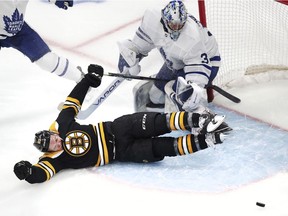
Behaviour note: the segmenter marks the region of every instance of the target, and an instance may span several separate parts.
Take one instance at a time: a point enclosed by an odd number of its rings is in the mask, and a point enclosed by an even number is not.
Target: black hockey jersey
[[[51,125],[50,130],[59,134],[59,135],[63,140],[62,144],[63,150],[56,152],[49,152],[40,157],[39,162],[32,167],[32,175],[25,179],[30,183],[40,183],[48,180],[61,170],[71,168],[75,169],[95,166],[99,166],[107,164],[114,159],[114,150],[115,148],[113,135],[111,131],[111,122],[101,122],[94,125],[81,125],[75,121],[75,117],[81,108],[84,99],[89,87],[89,85],[85,79],[81,79],[83,80],[77,84],[67,98],[55,122]]]

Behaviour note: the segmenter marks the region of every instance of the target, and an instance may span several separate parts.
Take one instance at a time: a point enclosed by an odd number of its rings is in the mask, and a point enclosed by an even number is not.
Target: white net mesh
[[[265,71],[267,67],[271,69],[276,68],[283,68],[287,70],[288,60],[288,6],[271,0],[205,0],[206,7],[207,27],[214,35],[218,41],[222,59],[222,65],[217,77],[214,82],[219,86],[223,86],[231,81],[243,77],[246,73],[248,67],[250,73],[256,73]],[[255,71],[252,69],[258,69]]]

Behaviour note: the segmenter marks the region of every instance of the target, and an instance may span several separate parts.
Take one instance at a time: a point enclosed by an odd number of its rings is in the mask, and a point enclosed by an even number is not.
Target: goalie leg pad
[[[153,84],[153,81],[142,81],[135,85],[133,89],[134,103],[134,108],[135,112],[143,112],[147,111],[146,103],[147,105],[150,101],[149,96],[149,92]]]
[[[164,104],[165,102],[165,93],[159,89],[159,88],[154,85],[153,85],[150,90],[149,93],[149,97],[152,103],[157,104]]]

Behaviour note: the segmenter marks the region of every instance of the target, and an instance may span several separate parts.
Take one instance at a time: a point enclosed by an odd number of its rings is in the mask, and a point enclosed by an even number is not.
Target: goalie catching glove
[[[99,86],[101,83],[102,78],[103,76],[104,70],[102,66],[94,64],[90,64],[88,67],[88,73],[84,75],[84,79],[88,82],[90,86],[95,88]]]
[[[141,65],[140,67],[139,63],[143,57],[146,57],[144,55],[140,54],[135,46],[134,46],[132,41],[130,40],[125,40],[125,41],[117,43],[119,48],[120,54],[119,56],[118,67],[119,72],[124,74],[135,75],[139,74],[141,70]]]
[[[188,111],[192,111],[198,108],[198,107],[202,100],[205,100],[205,89],[199,86],[195,83],[190,84],[182,77],[178,77],[176,89],[176,98],[177,102],[181,105],[183,110]]]

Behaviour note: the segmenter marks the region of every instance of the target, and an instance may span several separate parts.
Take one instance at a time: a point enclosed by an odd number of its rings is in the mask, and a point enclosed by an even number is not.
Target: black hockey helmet
[[[35,135],[34,143],[33,144],[39,151],[44,152],[48,152],[50,141],[50,136],[54,134],[53,132],[47,130],[44,130],[37,132]]]

